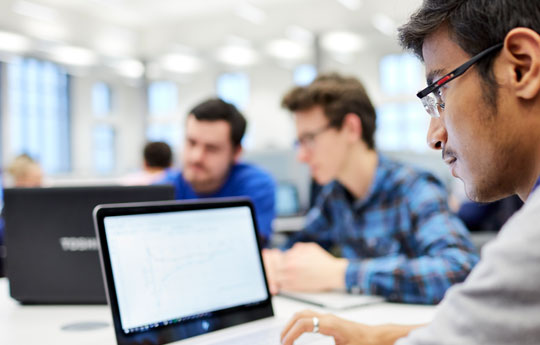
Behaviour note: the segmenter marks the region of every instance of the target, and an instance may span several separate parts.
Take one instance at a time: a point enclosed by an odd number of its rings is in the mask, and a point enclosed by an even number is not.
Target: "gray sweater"
[[[464,283],[456,285],[447,291],[446,296],[438,307],[435,317],[431,323],[410,333],[408,337],[398,340],[395,345],[431,345],[435,344],[456,345],[540,344],[540,187],[528,199],[524,207],[509,220],[495,240],[484,247],[481,260],[471,273]]]

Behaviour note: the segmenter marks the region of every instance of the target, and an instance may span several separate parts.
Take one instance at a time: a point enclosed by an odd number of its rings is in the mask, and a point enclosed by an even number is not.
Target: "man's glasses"
[[[440,88],[447,83],[463,74],[473,65],[486,56],[502,48],[503,42],[490,47],[476,55],[466,62],[451,72],[442,77],[417,93],[417,97],[421,100],[424,107],[430,116],[436,118],[440,118],[440,110],[445,108],[445,103],[442,99],[440,91]]]
[[[295,147],[298,148],[301,146],[305,148],[310,150],[314,148],[316,137],[333,127],[329,124],[317,130],[303,134],[296,140],[295,145]]]

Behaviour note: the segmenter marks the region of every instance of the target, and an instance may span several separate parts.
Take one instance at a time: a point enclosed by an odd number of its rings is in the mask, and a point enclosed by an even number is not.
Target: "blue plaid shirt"
[[[296,242],[315,242],[334,254],[349,259],[345,281],[347,289],[352,292],[381,295],[389,301],[430,304],[438,303],[452,284],[463,281],[479,259],[468,232],[460,220],[449,211],[445,187],[431,174],[390,160],[379,154],[379,161],[374,180],[366,197],[356,200],[339,182],[333,182],[323,188],[314,206],[308,213],[305,229],[292,237],[286,247],[292,246]]]

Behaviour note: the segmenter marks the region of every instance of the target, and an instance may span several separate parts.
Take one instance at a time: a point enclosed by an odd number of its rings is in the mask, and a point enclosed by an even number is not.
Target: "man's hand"
[[[278,273],[281,269],[283,262],[284,253],[278,249],[263,249],[262,254],[265,270],[270,292],[273,295],[277,294],[280,289]]]
[[[335,345],[390,345],[395,343],[398,339],[406,336],[410,331],[422,325],[393,325],[371,326],[361,324],[340,318],[331,314],[322,314],[311,311],[303,311],[294,315],[285,327],[281,334],[281,345],[293,345],[294,341],[304,333],[308,332],[312,332],[314,328],[313,317],[317,317],[319,321],[319,333],[334,337]]]
[[[281,345],[293,345],[293,342],[304,333],[313,331],[314,326],[313,317],[317,317],[319,321],[319,333],[334,337],[335,345],[367,345],[376,344],[373,337],[375,336],[374,327],[359,324],[343,319],[331,314],[321,314],[310,311],[303,311],[294,315],[285,327],[281,334]]]
[[[345,287],[345,274],[348,264],[348,260],[334,257],[318,245],[314,243],[297,243],[289,250],[283,254],[281,263],[277,271],[276,278],[277,284],[281,290],[315,292],[331,290]]]

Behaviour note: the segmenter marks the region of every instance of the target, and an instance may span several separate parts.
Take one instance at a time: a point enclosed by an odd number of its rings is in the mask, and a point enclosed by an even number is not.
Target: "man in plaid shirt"
[[[431,304],[438,303],[451,285],[463,281],[479,259],[464,224],[448,210],[445,187],[430,173],[390,160],[376,151],[374,143],[375,111],[362,85],[357,79],[332,74],[320,76],[310,86],[293,88],[283,99],[283,105],[294,113],[298,137],[298,158],[309,165],[313,176],[318,183],[325,185],[319,195],[314,206],[308,213],[304,230],[292,236],[285,252],[277,249],[265,250],[263,254],[271,291],[321,291],[344,288],[355,293],[382,295],[389,301]]]

